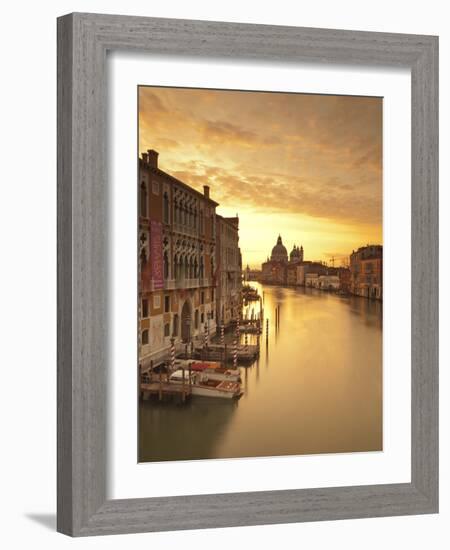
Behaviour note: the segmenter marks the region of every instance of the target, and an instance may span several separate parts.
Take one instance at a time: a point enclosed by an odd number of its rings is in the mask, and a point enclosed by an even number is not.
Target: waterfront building
[[[350,290],[353,294],[370,298],[378,299],[382,299],[382,279],[383,275],[382,264],[382,260],[383,252],[382,245],[368,245],[364,247],[360,247],[357,251],[353,251],[350,257]]]
[[[205,185],[203,194],[158,168],[158,152],[149,149],[139,160],[139,357],[142,367],[151,361],[167,357],[173,337],[177,347],[201,336],[207,326],[210,333],[215,330],[216,254],[216,208],[218,204],[209,197],[209,187]]]
[[[307,287],[318,288],[319,286],[319,274],[317,273],[312,273],[308,272],[305,276],[305,286]]]
[[[326,265],[320,262],[305,261],[297,266],[297,286],[314,286],[311,284],[307,284],[306,276],[309,274],[318,275],[316,276],[325,275],[328,273],[328,269]]]
[[[339,290],[340,284],[339,276],[330,274],[325,275],[320,275],[317,280],[318,288],[324,290]]]
[[[296,286],[297,284],[297,277],[298,265],[293,263],[289,263],[286,267],[286,284],[290,286]]]
[[[279,235],[276,243],[272,250],[271,255],[262,265],[261,279],[263,283],[284,285],[288,284],[297,285],[297,268],[303,261],[304,254],[303,247],[294,246],[289,256],[286,248],[283,244],[281,235]]]
[[[351,276],[350,269],[346,267],[339,267],[338,270],[340,289],[342,292],[347,294],[350,293],[351,281]]]
[[[242,263],[241,254],[239,246],[239,217],[223,217],[216,214],[216,254],[217,276],[216,318],[217,324],[227,326],[238,317],[240,309],[242,285]]]
[[[251,269],[248,264],[243,274],[244,276],[244,280],[247,281],[260,281],[262,277],[262,272],[263,271],[255,269]]]

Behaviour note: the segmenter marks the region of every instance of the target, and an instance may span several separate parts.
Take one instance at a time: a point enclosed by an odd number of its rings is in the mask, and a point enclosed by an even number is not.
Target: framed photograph
[[[74,536],[235,526],[428,513],[438,512],[438,37],[72,13],[58,19],[58,531]]]

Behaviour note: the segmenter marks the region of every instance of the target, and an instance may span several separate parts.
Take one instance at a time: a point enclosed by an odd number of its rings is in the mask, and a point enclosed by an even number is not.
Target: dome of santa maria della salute
[[[283,245],[281,236],[279,234],[276,245],[273,247],[270,260],[274,261],[278,261],[287,262],[288,260],[288,255],[287,250],[284,245]]]

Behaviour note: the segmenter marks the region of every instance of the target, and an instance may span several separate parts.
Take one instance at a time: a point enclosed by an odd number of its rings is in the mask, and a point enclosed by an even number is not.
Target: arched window
[[[204,260],[202,255],[200,258],[200,265],[199,276],[200,278],[204,278]]]
[[[140,213],[141,217],[147,217],[147,192],[146,185],[144,181],[142,181],[140,188]]]
[[[178,223],[178,215],[179,213],[178,208],[178,204],[176,198],[174,201],[174,219],[175,223]]]
[[[164,268],[164,279],[168,279],[169,277],[169,263],[168,256],[167,252],[164,252],[163,260]]]
[[[172,336],[178,336],[178,331],[179,319],[178,314],[175,314],[173,320],[173,327]]]
[[[185,273],[185,277],[188,278],[190,277],[189,268],[189,261],[187,256],[186,255],[184,263]]]
[[[195,310],[195,314],[194,318],[195,322],[195,329],[198,329],[199,321],[199,314],[198,310]]]
[[[148,345],[149,341],[149,331],[150,330],[146,329],[142,331],[141,337],[141,341],[142,345]]]
[[[169,201],[167,192],[164,192],[163,199],[163,212],[164,222],[167,224],[171,223],[170,222],[169,217]]]
[[[198,276],[198,266],[197,259],[195,259],[194,262],[194,278],[197,278]]]
[[[185,223],[185,208],[184,201],[181,201],[180,204],[180,223],[183,224]]]
[[[176,254],[174,255],[173,264],[173,277],[174,279],[178,279],[179,275],[178,270],[178,258]]]

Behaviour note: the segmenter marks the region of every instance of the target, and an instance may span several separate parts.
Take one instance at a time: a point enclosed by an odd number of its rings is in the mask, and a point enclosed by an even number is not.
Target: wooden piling
[[[170,355],[170,370],[168,367],[167,372],[167,381],[169,384],[169,371],[173,373],[175,369],[175,338],[172,337],[170,341],[171,342]]]
[[[185,380],[185,369],[183,366],[182,371],[182,401],[184,404],[186,397]]]
[[[161,367],[160,365],[159,372],[159,401],[163,400],[162,399],[162,372]]]

